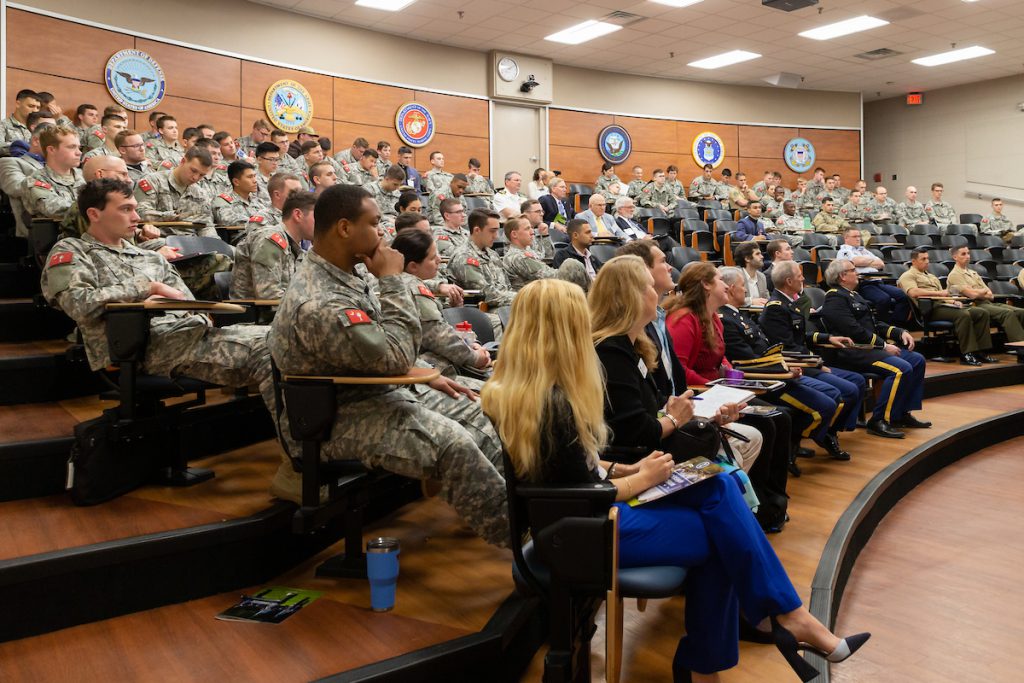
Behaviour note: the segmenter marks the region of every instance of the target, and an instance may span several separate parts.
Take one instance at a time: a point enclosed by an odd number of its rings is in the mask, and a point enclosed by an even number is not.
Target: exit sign
[[[919,92],[907,93],[906,101],[907,105],[911,105],[911,106],[923,104],[923,94]]]

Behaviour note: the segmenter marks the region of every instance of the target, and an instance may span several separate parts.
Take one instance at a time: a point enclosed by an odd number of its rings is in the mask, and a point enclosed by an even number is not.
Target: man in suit
[[[737,223],[737,229],[733,240],[740,241],[763,241],[767,240],[766,230],[773,226],[772,224],[761,217],[762,211],[762,205],[758,202],[752,202],[747,208],[747,215]]]
[[[589,201],[589,209],[578,214],[576,218],[584,220],[590,225],[596,238],[616,238],[623,240],[628,239],[614,219],[607,211],[607,200],[602,194],[593,194]]]
[[[556,249],[552,264],[555,269],[559,268],[566,259],[575,259],[584,265],[587,275],[591,281],[596,277],[596,273],[600,266],[590,253],[589,248],[593,242],[593,232],[589,223],[581,218],[577,218],[569,221],[566,228],[570,238],[570,247]]]
[[[543,208],[543,222],[564,232],[566,224],[576,216],[574,210],[567,200],[568,189],[564,179],[556,178],[549,183],[549,194],[541,195],[538,200]]]
[[[766,276],[761,270],[764,263],[763,255],[757,243],[753,242],[743,242],[735,248],[734,255],[735,264],[743,271],[746,288],[746,298],[745,305],[762,306],[766,303],[769,293]]]
[[[670,253],[673,248],[681,246],[678,242],[666,234],[649,234],[644,226],[633,219],[636,207],[634,200],[628,197],[619,197],[615,203],[616,214],[615,219],[618,226],[623,232],[628,240],[643,239],[652,239],[656,240],[661,250],[666,253]]]

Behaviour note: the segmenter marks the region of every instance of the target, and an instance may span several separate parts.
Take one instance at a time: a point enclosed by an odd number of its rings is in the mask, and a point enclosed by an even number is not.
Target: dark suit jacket
[[[605,416],[612,433],[611,445],[622,447],[641,447],[648,452],[658,449],[662,442],[662,427],[657,418],[658,411],[666,399],[659,394],[651,372],[643,374],[639,368],[640,358],[626,335],[605,339],[596,346],[597,355],[604,368],[606,377],[607,397]]]
[[[418,170],[411,166],[407,167],[400,165],[398,166],[406,172],[406,179],[405,184],[411,187],[418,192],[422,192],[422,186],[421,175]]]
[[[543,220],[546,224],[551,225],[555,220],[555,218],[558,214],[558,200],[548,194],[540,196],[539,201],[544,211]],[[569,204],[568,200],[562,200],[561,203],[564,209],[566,217],[566,222],[574,218],[575,214],[573,207]]]
[[[556,248],[552,263],[553,268],[558,269],[565,260],[571,258],[576,260],[586,265],[586,261],[583,255],[579,254],[571,245],[565,248]],[[600,265],[594,258],[592,254],[588,258],[596,273],[599,269]]]

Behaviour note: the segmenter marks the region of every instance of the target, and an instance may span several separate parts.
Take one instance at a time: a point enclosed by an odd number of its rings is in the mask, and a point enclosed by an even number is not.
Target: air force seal
[[[632,145],[630,135],[621,125],[608,125],[601,130],[598,137],[598,150],[602,158],[613,164],[621,164],[628,158],[632,150]]]
[[[814,146],[811,142],[803,138],[793,138],[787,142],[784,148],[784,160],[788,168],[797,173],[802,173],[806,172],[812,168],[816,158]]]
[[[313,116],[313,101],[308,91],[298,82],[291,80],[281,80],[276,82],[268,88],[265,98],[265,110],[271,122],[278,128],[286,132],[295,132],[304,126],[309,126]]]
[[[692,154],[697,166],[702,167],[706,164],[711,164],[713,168],[718,166],[724,161],[725,155],[724,143],[720,137],[714,133],[709,131],[705,131],[697,135],[694,139],[692,146]]]
[[[434,135],[436,129],[433,116],[427,107],[417,102],[410,102],[401,106],[396,113],[395,123],[398,136],[408,145],[414,147],[421,147],[429,143]]]
[[[159,64],[145,52],[134,49],[124,49],[111,56],[105,65],[105,84],[112,98],[127,110],[141,112],[153,109],[160,103],[165,93],[166,85],[164,74]]]

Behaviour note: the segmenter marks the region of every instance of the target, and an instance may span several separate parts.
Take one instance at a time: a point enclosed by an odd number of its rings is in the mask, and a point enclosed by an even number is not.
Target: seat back
[[[807,249],[800,247],[792,247],[793,255],[793,260],[799,262],[813,261],[812,254]]]
[[[670,257],[670,265],[680,269],[688,263],[702,260],[699,252],[693,248],[683,246],[673,248]]]
[[[1022,269],[1022,266],[1015,264],[998,264],[996,267],[996,273],[995,277],[1000,280],[1011,280],[1016,278]]]
[[[937,225],[927,224],[915,224],[911,230],[911,234],[916,235],[937,235],[941,234],[941,230]]]
[[[905,244],[907,248],[911,249],[923,246],[931,249],[934,245],[930,236],[926,235],[912,235],[907,236]]]
[[[453,327],[462,321],[470,323],[479,343],[483,344],[495,341],[493,328],[489,316],[475,307],[469,306],[460,306],[443,309],[442,315]]]
[[[578,183],[574,183],[569,185],[569,191],[576,194],[580,194],[593,195],[594,189],[592,185]]]
[[[931,274],[937,277],[942,278],[949,276],[949,269],[946,265],[939,263],[929,263],[928,270]]]
[[[685,208],[677,208],[676,212],[676,216],[681,219],[701,220],[701,215],[699,209],[687,207]],[[680,204],[683,203],[681,199]]]
[[[167,246],[178,248],[182,255],[205,253],[219,253],[233,258],[235,249],[219,238],[194,235],[169,235],[165,238]]]
[[[951,248],[956,247],[969,246],[969,242],[967,236],[958,234],[947,234],[940,237],[940,242],[944,247]]]
[[[888,261],[891,263],[907,264],[912,258],[913,253],[911,249],[893,249],[888,251]]]
[[[487,209],[491,208],[491,203],[488,197],[472,196],[473,197],[467,196],[465,199],[467,208],[469,212],[478,209]]]
[[[979,227],[982,220],[982,215],[974,213],[963,213],[959,215],[959,224],[972,224]]]
[[[232,271],[219,271],[214,273],[214,280],[219,300],[225,300],[230,298],[230,287],[232,280]]]
[[[811,303],[811,308],[818,309],[823,305],[825,297],[825,291],[819,287],[811,286],[805,286],[804,291]]]
[[[600,266],[613,258],[618,248],[618,245],[604,244],[593,244],[589,249],[591,254]]]
[[[822,246],[827,247],[830,245],[830,241],[825,235],[811,232],[802,234],[802,245],[806,247],[818,247]]]

